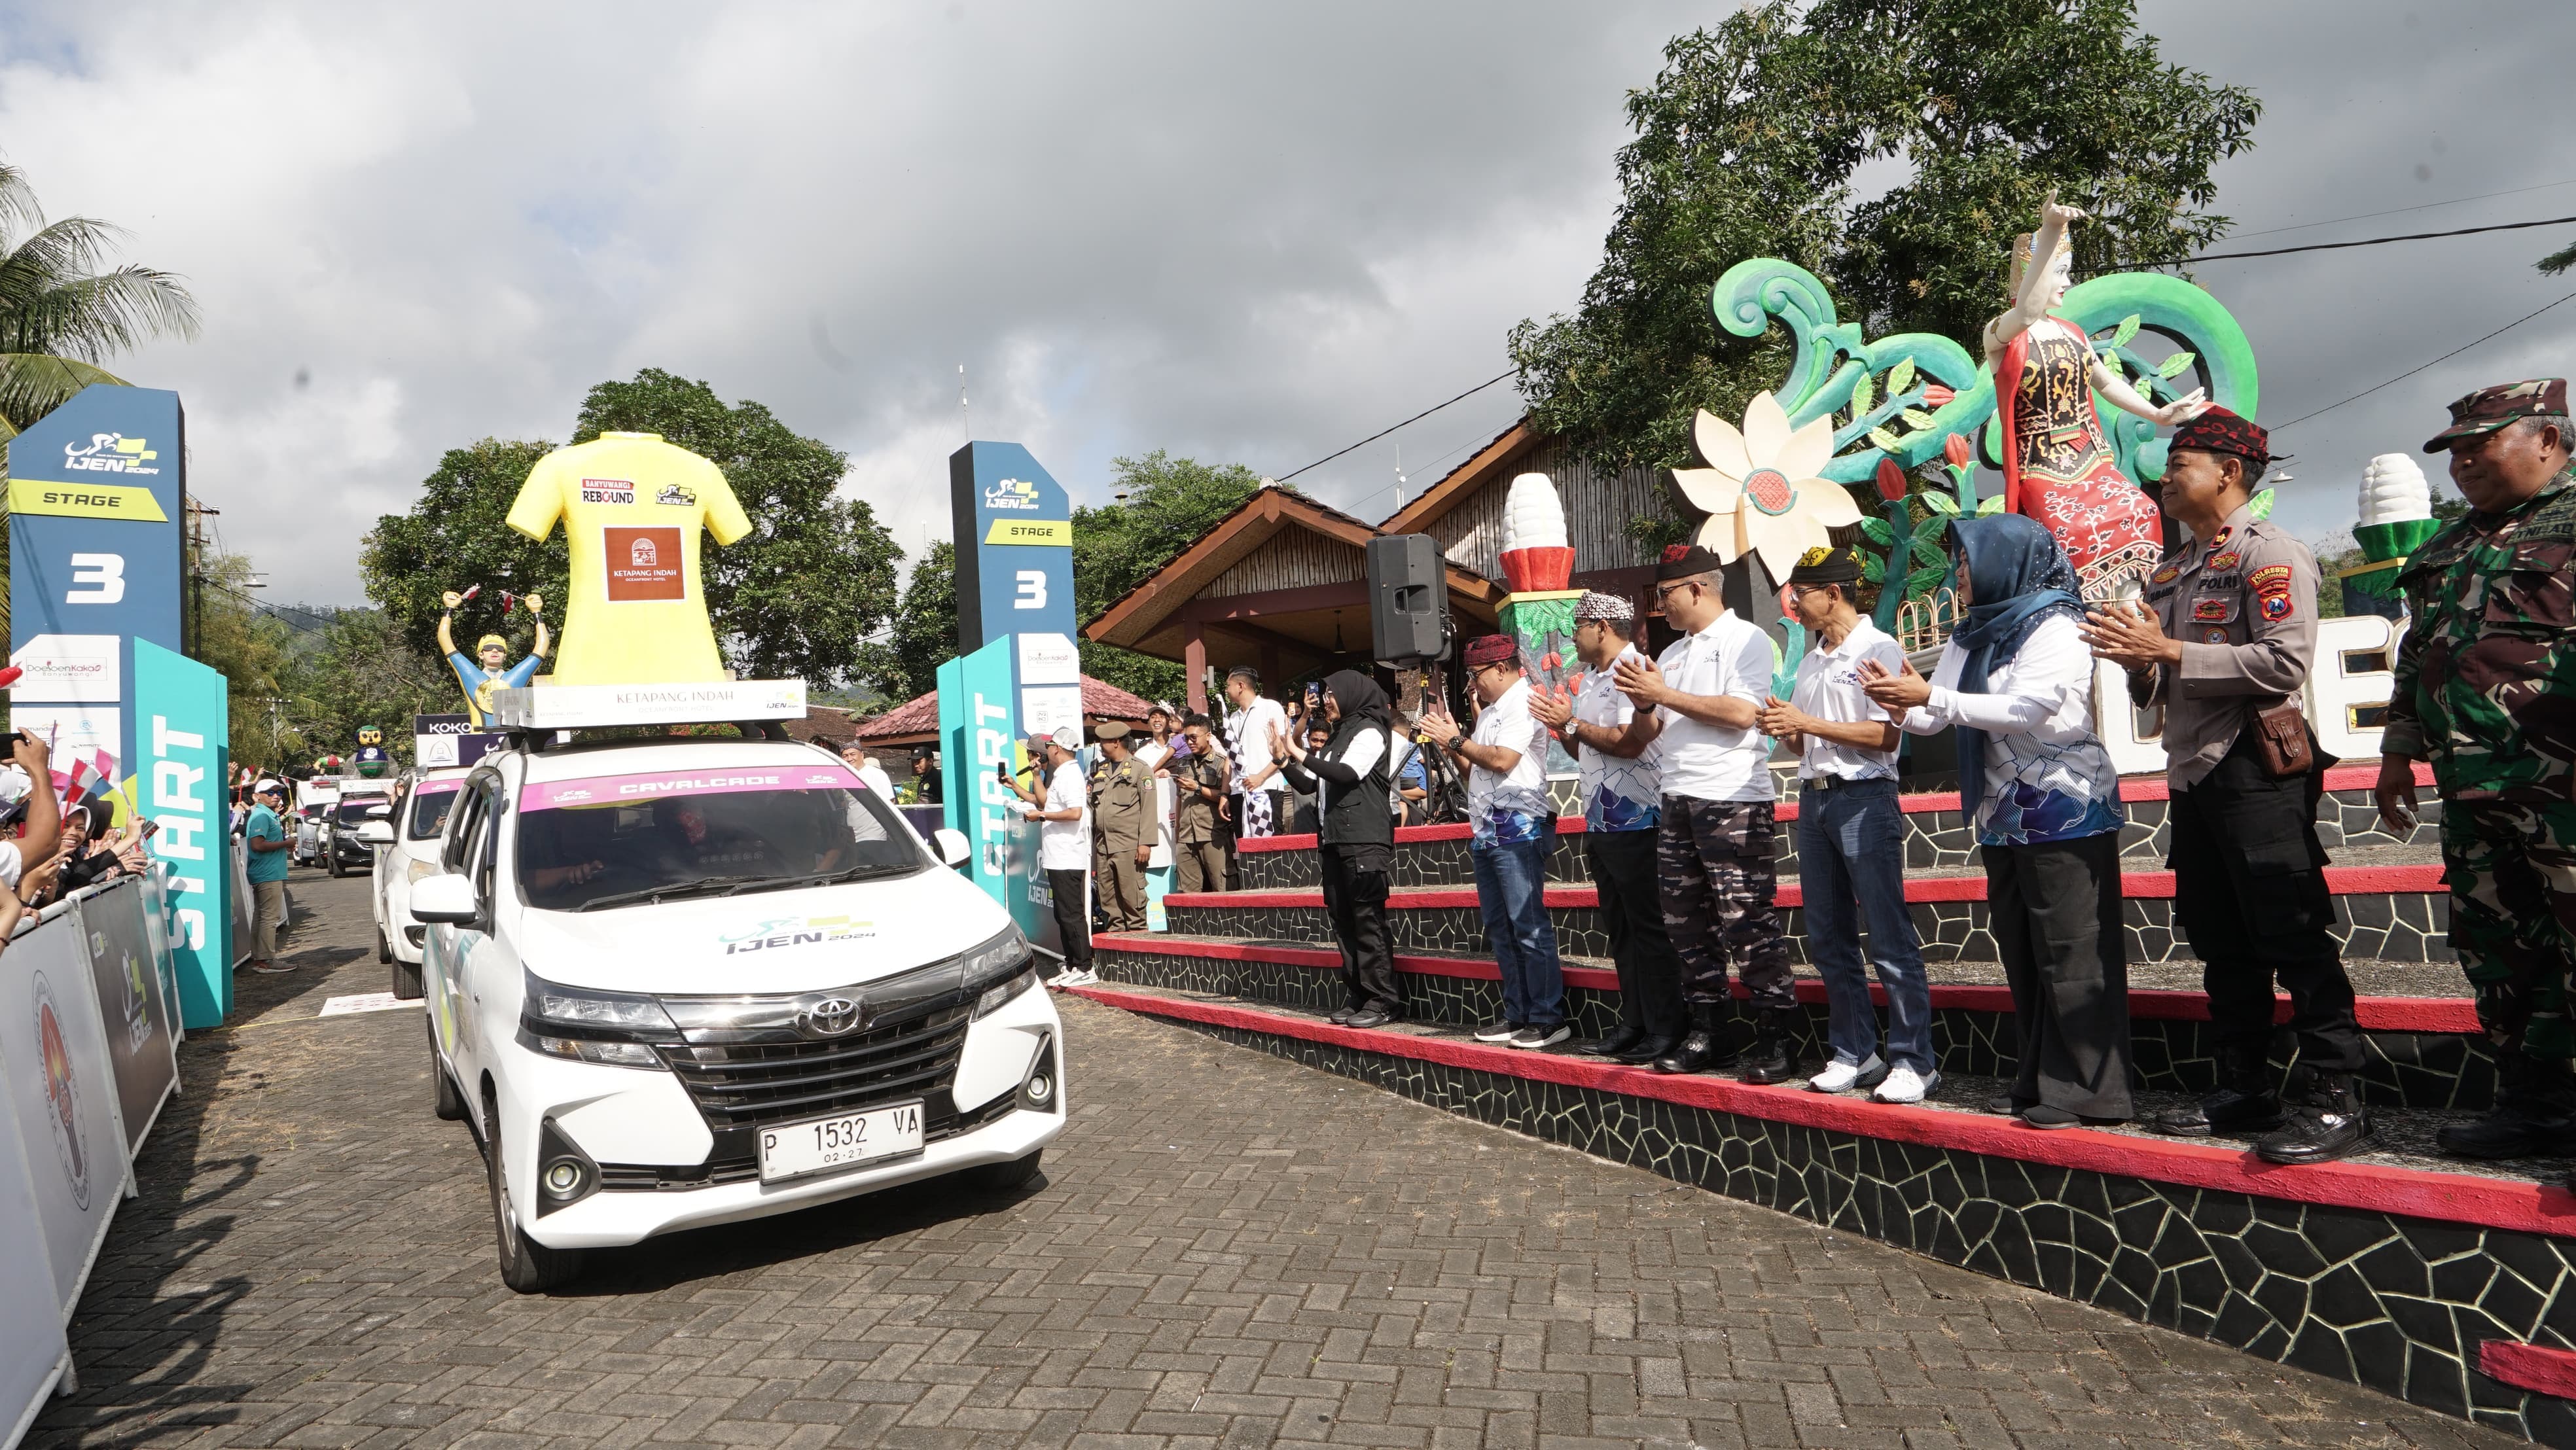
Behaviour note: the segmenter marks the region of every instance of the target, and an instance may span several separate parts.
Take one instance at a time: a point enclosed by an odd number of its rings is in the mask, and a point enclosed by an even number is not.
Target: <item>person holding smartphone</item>
[[[1048,978],[1050,985],[1062,987],[1095,984],[1089,926],[1088,874],[1092,859],[1088,787],[1075,761],[1081,738],[1076,727],[1064,725],[1050,735],[1032,736],[1028,744],[1046,784],[1042,794],[1004,762],[995,767],[1004,785],[1020,797],[1017,808],[1022,817],[1040,822],[1040,866],[1049,887],[1052,912],[1062,937],[1063,969]]]

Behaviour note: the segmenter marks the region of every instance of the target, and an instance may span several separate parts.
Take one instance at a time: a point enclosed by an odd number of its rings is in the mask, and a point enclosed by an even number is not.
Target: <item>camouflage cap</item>
[[[2456,439],[2486,434],[2510,422],[2527,417],[2566,417],[2569,411],[2566,379],[2551,377],[2493,386],[2473,392],[2449,405],[2452,424],[2423,445],[2423,452],[2430,454],[2445,452]]]

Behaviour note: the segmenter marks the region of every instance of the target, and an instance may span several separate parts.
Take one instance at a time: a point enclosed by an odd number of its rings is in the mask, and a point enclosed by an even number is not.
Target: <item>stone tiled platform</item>
[[[2228,1141],[2191,1142],[2096,1128],[2042,1133],[1975,1110],[1992,1084],[1963,1077],[1936,1102],[1908,1109],[1700,1075],[1667,1077],[1559,1054],[1483,1046],[1444,1026],[1358,1033],[1283,1007],[1192,991],[1105,984],[1083,994],[1480,1120],[2206,1339],[2554,1444],[2575,1445],[2576,1292],[2576,1199],[2554,1181],[2564,1164],[2521,1165],[2521,1171],[2464,1172],[2396,1150],[2309,1169],[2272,1169]],[[2413,1114],[2384,1146],[2417,1150],[2438,1114]],[[1119,970],[1134,959],[1117,944]]]
[[[2407,859],[2437,860],[2437,828],[2429,819],[2402,838],[2386,833],[2369,798],[2377,767],[2370,765],[2330,769],[2318,813],[2319,839],[2340,864],[2368,864],[2390,859],[2394,847]],[[1899,798],[1907,820],[1906,863],[1909,871],[1976,871],[1975,843],[1963,820],[1956,792],[1909,793]],[[1405,828],[1397,831],[1396,886],[1464,885],[1472,879],[1467,861],[1467,826],[1461,824]],[[2121,836],[2123,861],[2129,870],[2161,869],[2167,857],[2169,792],[2163,780],[2130,778],[2122,782],[2123,807],[2129,822]],[[1247,890],[1309,888],[1319,885],[1313,835],[1288,835],[1241,843],[1240,885]],[[1590,879],[1583,857],[1583,819],[1574,815],[1560,818],[1547,872],[1549,880],[1577,884]],[[1778,867],[1783,880],[1796,876],[1798,798],[1792,780],[1778,808]],[[2419,787],[2430,787],[2429,767],[2418,766]]]

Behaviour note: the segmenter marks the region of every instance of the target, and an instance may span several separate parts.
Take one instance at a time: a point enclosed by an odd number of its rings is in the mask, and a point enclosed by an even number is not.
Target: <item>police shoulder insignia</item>
[[[2233,550],[2222,553],[2213,553],[2207,561],[2206,567],[2212,572],[2223,572],[2234,569],[2241,563],[2241,555]]]
[[[2282,564],[2262,567],[2252,571],[2247,577],[2247,585],[2259,592],[2274,588],[2286,590],[2291,583],[2293,572],[2291,565]]]

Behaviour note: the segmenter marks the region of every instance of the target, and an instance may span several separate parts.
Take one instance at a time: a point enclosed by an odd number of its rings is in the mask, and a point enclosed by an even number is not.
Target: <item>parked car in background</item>
[[[408,908],[412,883],[438,872],[437,858],[445,822],[469,770],[463,767],[431,770],[409,784],[387,817],[360,825],[357,838],[376,848],[371,892],[377,930],[379,959],[391,966],[391,990],[395,997],[408,1000],[422,996],[421,955],[426,928],[412,918]]]
[[[372,865],[373,848],[359,838],[359,828],[370,819],[390,817],[396,784],[390,781],[349,781],[338,803],[331,808],[321,823],[321,862],[334,878],[343,876],[350,869]]]

